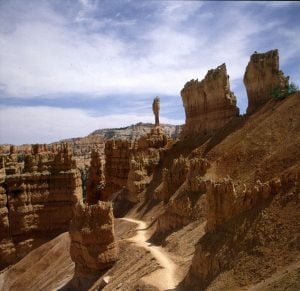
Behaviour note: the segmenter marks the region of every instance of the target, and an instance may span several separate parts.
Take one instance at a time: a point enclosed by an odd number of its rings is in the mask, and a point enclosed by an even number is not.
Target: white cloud
[[[13,31],[1,33],[0,60],[0,83],[7,95],[17,97],[27,97],[56,94],[75,93],[103,96],[114,94],[125,94],[129,95],[136,91],[142,94],[179,94],[180,90],[189,79],[204,76],[207,70],[226,62],[231,66],[228,70],[232,78],[240,78],[245,68],[240,64],[245,62],[249,58],[247,47],[251,34],[266,29],[247,16],[241,17],[239,8],[227,12],[223,19],[218,20],[225,27],[220,27],[220,31],[211,31],[207,19],[208,12],[201,12],[203,3],[193,2],[163,2],[152,24],[147,27],[142,31],[135,31],[134,39],[128,39],[118,34],[118,30],[109,33],[104,27],[112,28],[118,21],[103,17],[95,18],[96,1],[81,1],[81,7],[75,15],[66,17],[53,10],[49,5],[39,4],[37,10],[34,6],[22,11],[22,18],[18,13]],[[182,23],[195,16],[196,25]],[[131,19],[120,21],[134,25],[135,21]],[[233,27],[231,18],[238,19]],[[86,26],[81,26],[83,21],[91,31],[86,30]],[[79,23],[77,27],[74,23]]]
[[[83,28],[75,29],[60,15],[55,13],[47,5],[43,11],[43,15],[36,18],[36,10],[26,10],[27,17],[19,19],[12,33],[2,33],[1,37],[0,58],[1,67],[0,72],[0,83],[4,86],[4,90],[7,95],[17,97],[29,97],[43,95],[49,95],[57,93],[78,93],[102,95],[121,93],[126,94],[138,91],[142,94],[148,94],[154,91],[160,93],[171,94],[175,93],[174,83],[182,85],[187,79],[185,72],[178,76],[178,65],[173,69],[174,61],[189,53],[191,49],[195,47],[193,39],[187,35],[178,32],[174,29],[169,29],[165,26],[162,32],[158,26],[149,31],[145,31],[146,37],[151,43],[151,52],[137,57],[130,41],[123,40],[116,35],[102,32],[88,34]],[[89,21],[89,27],[104,26],[108,19],[93,19],[90,15],[94,8],[94,4],[89,1],[82,1],[83,9],[78,12],[74,22]],[[133,20],[128,20],[127,23],[134,24]],[[168,35],[169,41],[161,34]],[[137,46],[143,47],[143,43]],[[177,84],[176,89],[178,94]]]
[[[88,115],[86,112],[78,109],[64,109],[52,107],[0,107],[0,143],[11,143],[15,144],[32,143],[47,143],[56,141],[61,139],[84,136],[99,128],[109,128],[125,126],[139,122],[154,122],[154,116],[150,114],[137,114],[109,115],[97,117]],[[178,124],[182,124],[184,120],[175,120],[161,117],[161,123]]]

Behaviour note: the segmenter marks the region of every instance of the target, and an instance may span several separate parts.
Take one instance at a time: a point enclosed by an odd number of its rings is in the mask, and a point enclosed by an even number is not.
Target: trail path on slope
[[[176,276],[176,272],[177,266],[169,257],[168,253],[164,251],[162,247],[152,245],[147,242],[148,237],[147,236],[147,228],[148,224],[143,221],[129,218],[120,218],[125,221],[132,222],[138,224],[137,229],[137,234],[133,237],[126,240],[133,242],[137,245],[144,248],[149,251],[150,251],[153,256],[158,262],[162,268],[157,270],[143,278],[146,283],[151,284],[155,286],[161,290],[167,290],[175,288],[179,282],[179,280]]]

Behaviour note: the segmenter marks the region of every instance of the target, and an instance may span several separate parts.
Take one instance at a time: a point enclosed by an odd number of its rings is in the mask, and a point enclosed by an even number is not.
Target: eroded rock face
[[[111,195],[121,191],[124,199],[133,202],[139,201],[138,195],[145,190],[146,186],[148,185],[155,166],[157,165],[160,159],[160,155],[164,147],[168,144],[168,139],[159,126],[156,126],[147,134],[134,141],[120,140],[110,140],[105,143],[105,187],[101,195],[104,200],[113,199],[115,198]]]
[[[132,202],[137,202],[140,200],[139,196],[146,188],[150,182],[153,172],[155,168],[158,164],[161,158],[161,154],[168,142],[168,138],[167,137],[159,126],[157,126],[152,129],[150,133],[142,137],[135,142],[131,153],[130,160],[130,170],[128,174],[128,179],[127,183],[128,191],[127,199]]]
[[[97,203],[98,200],[102,200],[101,197],[101,192],[104,186],[104,178],[103,167],[101,157],[98,151],[94,150],[93,150],[91,154],[91,159],[90,168],[88,173],[86,190],[87,194],[87,199],[86,199],[88,204],[92,204]]]
[[[248,98],[248,104],[247,113],[250,114],[252,113],[262,105],[272,98],[270,93],[276,88],[285,88],[288,84],[288,77],[285,77],[282,71],[279,70],[279,56],[277,48],[276,50],[272,50],[265,53],[254,53],[251,57],[246,69],[244,77],[244,83],[246,87]]]
[[[128,175],[130,168],[130,158],[132,151],[133,145],[133,141],[121,140],[110,140],[105,143],[105,180],[106,182],[105,187],[102,193],[103,200],[108,200],[112,198],[112,194],[117,192],[121,190],[127,186],[127,181]]]
[[[2,157],[0,159],[1,162],[0,167],[0,259],[1,257],[0,264],[0,269],[4,267],[8,264],[13,263],[15,253],[15,249],[14,245],[11,240],[9,225],[9,221],[7,203],[7,197],[5,185],[5,178],[6,178],[4,161]]]
[[[72,150],[73,154],[73,159],[76,161],[77,167],[84,171],[89,167],[91,158],[91,154],[93,150],[97,150],[100,154],[103,154],[104,150],[105,138],[100,134],[92,134],[85,137],[68,139],[57,142],[51,145],[52,147],[55,146],[59,147],[62,144],[67,143]]]
[[[70,254],[72,259],[75,263],[75,276],[80,277],[84,277],[88,275],[93,275],[98,274],[102,271],[111,267],[113,263],[117,260],[118,250],[114,236],[114,227],[112,207],[110,202],[99,201],[97,204],[89,205],[78,203],[76,207],[75,214],[70,226],[70,233],[71,241]]]
[[[238,109],[236,106],[236,98],[230,90],[229,79],[227,73],[225,64],[223,64],[215,69],[209,70],[203,81],[193,80],[187,82],[181,92],[181,94],[186,115],[186,122],[183,131],[183,135],[196,134],[211,133],[221,128],[232,118],[238,114]]]
[[[2,181],[0,205],[1,211],[1,218],[3,226],[0,230],[0,245],[1,265],[2,267],[17,261],[23,257],[31,250],[58,234],[68,230],[69,223],[73,215],[73,207],[78,200],[82,199],[82,193],[80,173],[72,161],[72,155],[67,147],[62,147],[58,152],[54,153],[49,151],[42,146],[34,146],[32,154],[25,157],[24,168],[21,173],[18,171],[11,172],[11,162],[14,158],[14,153],[5,158],[9,165],[9,174],[3,175],[6,169],[6,165],[1,169],[2,173]]]
[[[224,180],[218,183],[209,181],[206,182],[207,188],[207,193],[208,207],[209,211],[207,213],[207,225],[206,227],[208,231],[214,230],[216,226],[221,224],[232,217],[236,211],[235,203],[236,203],[237,196],[233,182],[230,179],[224,178]]]
[[[207,216],[207,231],[215,231],[218,226],[226,222],[238,214],[254,208],[268,198],[288,189],[292,187],[298,179],[298,173],[293,173],[290,175],[278,177],[263,183],[258,180],[251,189],[247,189],[244,184],[244,189],[241,193],[237,193],[235,189],[234,184],[230,178],[226,178],[219,182],[206,181],[207,193],[207,197],[209,210]]]
[[[156,232],[159,233],[166,233],[184,226],[195,220],[204,221],[206,217],[207,211],[206,188],[206,181],[204,176],[210,164],[204,159],[198,158],[189,159],[181,157],[179,159],[175,159],[171,168],[164,174],[162,185],[156,191],[156,195],[165,199],[169,196],[165,212],[159,217]],[[168,194],[163,194],[165,190]]]
[[[178,159],[174,159],[174,160],[170,169],[164,168],[163,171],[163,177],[162,184],[156,192],[156,197],[163,201],[168,202],[170,198],[183,183],[185,180],[187,176],[189,169],[189,163],[187,159],[183,158],[181,155]]]
[[[243,274],[235,276],[240,277],[240,285],[244,279],[249,285],[249,280],[254,283],[263,279],[274,271],[269,259],[278,256],[282,261],[291,260],[294,255],[299,252],[299,236],[297,232],[300,215],[299,208],[299,172],[295,170],[264,183],[258,181],[254,187],[241,193],[237,193],[231,180],[227,179],[217,183],[207,182],[208,209],[207,216],[207,233],[199,242],[188,275],[185,280],[186,286],[192,289],[196,287],[204,290],[217,275],[227,269],[243,273],[243,269],[253,268],[257,263],[262,265],[266,268],[260,268],[260,279],[254,271],[253,277],[244,278]],[[270,256],[270,249],[273,255]],[[242,214],[247,211],[247,215]],[[282,258],[283,254],[287,257]]]

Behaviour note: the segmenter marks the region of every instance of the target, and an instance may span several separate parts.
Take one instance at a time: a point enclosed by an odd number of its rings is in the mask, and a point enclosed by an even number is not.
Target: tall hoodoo
[[[159,97],[155,97],[153,101],[152,107],[154,115],[155,115],[155,126],[159,126],[160,125],[159,120],[159,115],[160,105],[160,101]]]
[[[70,255],[75,264],[75,276],[80,277],[97,274],[106,269],[112,266],[117,259],[118,253],[118,249],[115,242],[114,231],[114,225],[112,208],[112,204],[109,202],[98,201],[97,204],[89,205],[78,203],[76,206],[75,214],[71,223],[69,232],[71,239]]]
[[[246,68],[244,79],[244,83],[246,87],[248,98],[248,104],[247,113],[250,114],[252,113],[271,98],[271,94],[274,89],[287,87],[289,78],[284,76],[283,72],[279,68],[279,54],[277,49],[275,50],[271,50],[265,53],[255,53],[251,55],[250,60]]]
[[[99,274],[104,270],[110,268],[117,259],[118,253],[118,249],[114,233],[114,220],[112,208],[112,203],[101,201],[109,197],[105,197],[102,191],[104,186],[104,178],[101,157],[98,151],[93,150],[91,154],[91,164],[87,181],[87,202],[86,204],[81,201],[77,203],[71,223],[69,231],[71,240],[70,249],[71,258],[75,263],[75,274],[74,278],[86,280],[90,276]],[[74,289],[78,288],[73,286]]]
[[[230,119],[238,114],[238,109],[236,106],[236,96],[230,91],[229,78],[227,74],[226,65],[223,64],[215,69],[209,70],[205,77],[202,81],[194,80],[187,82],[181,92],[181,94],[186,115],[186,122],[183,131],[183,135],[211,133],[223,127]]]

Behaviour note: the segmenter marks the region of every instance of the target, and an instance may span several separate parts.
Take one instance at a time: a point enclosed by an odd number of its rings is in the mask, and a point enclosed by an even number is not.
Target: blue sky
[[[161,99],[161,121],[176,124],[184,123],[185,118],[180,93],[185,83],[191,79],[202,79],[208,70],[225,62],[230,76],[231,89],[237,97],[239,107],[243,113],[247,106],[247,99],[242,80],[250,56],[254,51],[263,52],[275,48],[279,48],[281,68],[296,84],[300,85],[300,17],[300,2],[276,2],[150,1],[42,0],[0,0],[0,143],[21,143],[51,142],[59,139],[86,135],[98,128],[117,127],[139,122],[154,122],[151,106],[153,98],[158,95]]]

